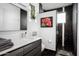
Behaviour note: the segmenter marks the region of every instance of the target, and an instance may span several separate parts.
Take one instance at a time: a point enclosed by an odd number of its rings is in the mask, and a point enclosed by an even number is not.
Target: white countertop
[[[16,42],[13,41],[14,45],[14,46],[10,48],[0,52],[0,55],[7,53],[10,51],[11,51],[20,47],[28,44],[35,41],[40,39],[40,37],[37,37],[33,38],[25,38],[21,39]]]

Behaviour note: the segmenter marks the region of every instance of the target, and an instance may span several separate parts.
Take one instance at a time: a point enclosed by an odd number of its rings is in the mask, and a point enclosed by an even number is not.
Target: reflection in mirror
[[[20,11],[20,30],[27,30],[27,11],[26,11],[22,9]]]

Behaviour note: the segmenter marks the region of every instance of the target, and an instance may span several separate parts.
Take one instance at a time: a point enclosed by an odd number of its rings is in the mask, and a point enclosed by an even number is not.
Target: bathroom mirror
[[[3,3],[1,4],[0,5],[0,31],[14,31],[23,30],[27,30],[27,11],[24,9],[17,6],[13,4],[7,3]]]

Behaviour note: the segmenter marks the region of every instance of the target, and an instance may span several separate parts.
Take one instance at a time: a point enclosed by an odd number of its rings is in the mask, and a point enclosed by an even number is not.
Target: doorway
[[[74,17],[73,14],[74,14],[73,12],[74,12],[74,8],[73,8],[74,4],[71,5],[66,7],[65,7],[65,12],[66,12],[66,23],[65,23],[65,30],[64,31],[65,31],[64,36],[65,38],[64,38],[64,49],[69,52],[72,52],[73,55],[76,55],[76,45],[75,44],[77,44],[76,42],[74,42],[74,40],[76,41],[76,38],[74,39],[74,33],[76,30],[74,31]],[[62,24],[61,23],[57,23],[57,50],[61,50],[62,49]],[[62,11],[62,8],[57,9],[57,12],[61,12]],[[75,24],[77,24],[75,23]],[[75,48],[75,50],[74,49]],[[75,15],[76,16],[76,15]],[[76,26],[76,25],[75,25]],[[76,28],[75,28],[76,29]],[[75,46],[74,45],[75,45]]]
[[[65,36],[64,42],[64,46],[65,44],[64,48],[66,51],[71,52],[72,52],[73,55],[76,55],[77,51],[77,41],[76,36],[77,38],[77,32],[76,34],[77,30],[77,21],[76,17],[77,19],[76,15],[77,16],[76,12],[78,7],[77,8],[76,3],[73,3],[65,6],[66,18],[65,29],[65,33],[64,38]],[[61,23],[57,23],[56,28],[56,50],[57,48],[56,52],[59,48],[60,51],[62,48],[62,24]],[[49,4],[41,4],[40,9],[40,13],[43,13],[56,10],[58,12],[56,13],[61,13],[62,11],[62,7],[54,7],[53,8],[54,3]],[[53,6],[51,7],[49,7],[51,5]],[[48,6],[49,8],[47,8]],[[61,2],[61,4],[62,4],[62,3]],[[57,5],[57,4],[56,3],[56,5]],[[58,6],[59,6],[59,5],[58,4]]]

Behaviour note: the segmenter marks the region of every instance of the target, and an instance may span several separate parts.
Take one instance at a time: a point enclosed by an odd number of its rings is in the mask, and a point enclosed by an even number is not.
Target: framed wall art
[[[35,19],[35,6],[30,3],[31,9],[31,19]]]
[[[41,23],[41,27],[47,27],[45,28],[49,27],[53,27],[53,17],[43,17],[43,19],[42,17],[40,21]]]

